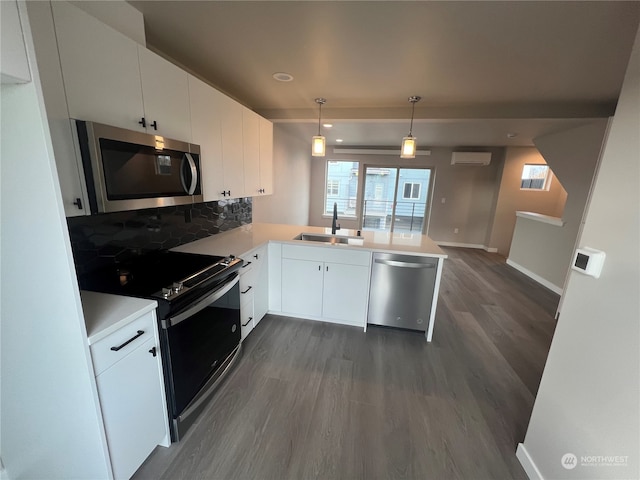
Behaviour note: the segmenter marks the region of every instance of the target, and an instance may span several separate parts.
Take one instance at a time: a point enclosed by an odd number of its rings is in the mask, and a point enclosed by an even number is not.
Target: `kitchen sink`
[[[353,236],[340,236],[327,234],[307,233],[301,233],[293,239],[295,240],[299,240],[317,242],[331,244],[358,245],[362,245],[364,241],[363,237]]]

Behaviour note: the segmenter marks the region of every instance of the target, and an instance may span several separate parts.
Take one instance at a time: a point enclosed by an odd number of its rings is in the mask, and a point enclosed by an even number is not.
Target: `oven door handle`
[[[239,276],[236,272],[231,279],[220,288],[216,290],[202,299],[185,311],[173,317],[166,318],[161,321],[162,328],[167,329],[185,320],[206,308],[213,303],[221,298],[231,290],[235,285],[239,283]]]

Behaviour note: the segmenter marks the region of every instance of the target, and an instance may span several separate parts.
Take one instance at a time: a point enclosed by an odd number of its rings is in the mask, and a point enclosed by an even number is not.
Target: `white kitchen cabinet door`
[[[80,160],[77,156],[74,140],[75,124],[69,118],[62,73],[58,52],[55,28],[50,4],[46,2],[26,2],[34,45],[37,64],[51,137],[65,215],[68,217],[72,216],[89,215],[88,202],[82,165]]]
[[[97,122],[134,130],[146,131],[139,123],[144,114],[137,43],[76,7],[66,2],[51,2],[54,18],[63,77],[66,92],[69,114],[71,118]]]
[[[166,417],[163,405],[165,401],[161,385],[162,380],[158,354],[154,357],[149,351],[155,347],[159,352],[159,347],[153,337],[118,362],[96,377],[101,408],[113,471],[116,479],[129,479],[156,446],[166,440]]]
[[[247,108],[243,106],[243,151],[244,173],[244,187],[245,195],[250,196],[257,196],[261,194],[260,161],[260,116]]]
[[[269,306],[269,277],[267,255],[267,247],[265,246],[254,252],[252,258],[255,263],[254,270],[255,281],[254,302],[254,326],[257,325],[266,314]]]
[[[219,117],[221,124],[222,142],[223,177],[224,181],[223,190],[225,193],[222,198],[239,198],[244,196],[244,172],[243,149],[243,129],[242,125],[243,115],[243,106],[230,98],[220,94],[217,98],[217,108],[215,111]]]
[[[138,50],[144,109],[144,114],[148,133],[160,135],[170,138],[187,142],[191,142],[191,125],[188,74],[153,52],[139,45]]]
[[[273,193],[273,124],[268,120],[260,117],[260,123],[259,127],[260,133],[260,182],[261,194],[265,195]]]
[[[189,74],[188,78],[190,105],[190,114],[192,133],[192,142],[199,145],[201,149],[200,157],[202,176],[201,181],[205,203],[223,198],[221,194],[224,187],[222,152],[222,134],[220,117],[214,113],[220,102],[219,97],[222,95],[210,86]]]
[[[5,0],[0,3],[0,15],[1,27],[0,31],[2,36],[0,44],[0,56],[3,60],[0,64],[1,79],[2,83],[25,83],[31,81],[31,75],[28,62],[22,27],[18,10],[18,6],[16,0]]]
[[[282,312],[285,313],[320,317],[322,313],[322,299],[323,281],[322,262],[284,258],[282,260]]]
[[[368,294],[369,267],[331,263],[324,263],[324,279],[322,317],[329,319],[337,320],[353,325],[364,326],[366,322],[365,314],[367,306]]]

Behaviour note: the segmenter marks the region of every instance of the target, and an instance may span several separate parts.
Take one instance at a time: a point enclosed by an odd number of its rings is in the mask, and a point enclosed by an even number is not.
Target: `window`
[[[550,181],[549,168],[547,165],[535,164],[525,164],[523,170],[521,180],[521,189],[534,190],[548,190]]]
[[[339,216],[355,217],[356,213],[356,205],[358,182],[358,176],[359,162],[330,160],[326,162],[326,167],[324,215],[332,215],[334,202],[337,204]]]
[[[403,192],[403,199],[420,199],[420,191],[421,183],[415,183],[405,182]]]
[[[327,180],[327,196],[338,196],[339,192],[339,188],[340,182],[337,180]]]

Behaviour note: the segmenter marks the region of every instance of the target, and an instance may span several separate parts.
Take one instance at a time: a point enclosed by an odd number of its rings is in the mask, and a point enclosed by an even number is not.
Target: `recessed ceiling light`
[[[336,139],[335,141],[338,143],[342,143],[343,141],[343,139]]]
[[[507,133],[507,137],[509,138],[513,138],[517,137],[518,134],[517,133],[509,132],[511,133]]]
[[[272,75],[275,80],[282,82],[289,82],[293,80],[293,76],[287,73],[283,72],[277,72]]]
[[[325,123],[324,122],[323,127],[328,128],[332,128],[333,126],[333,125],[329,123]]]

